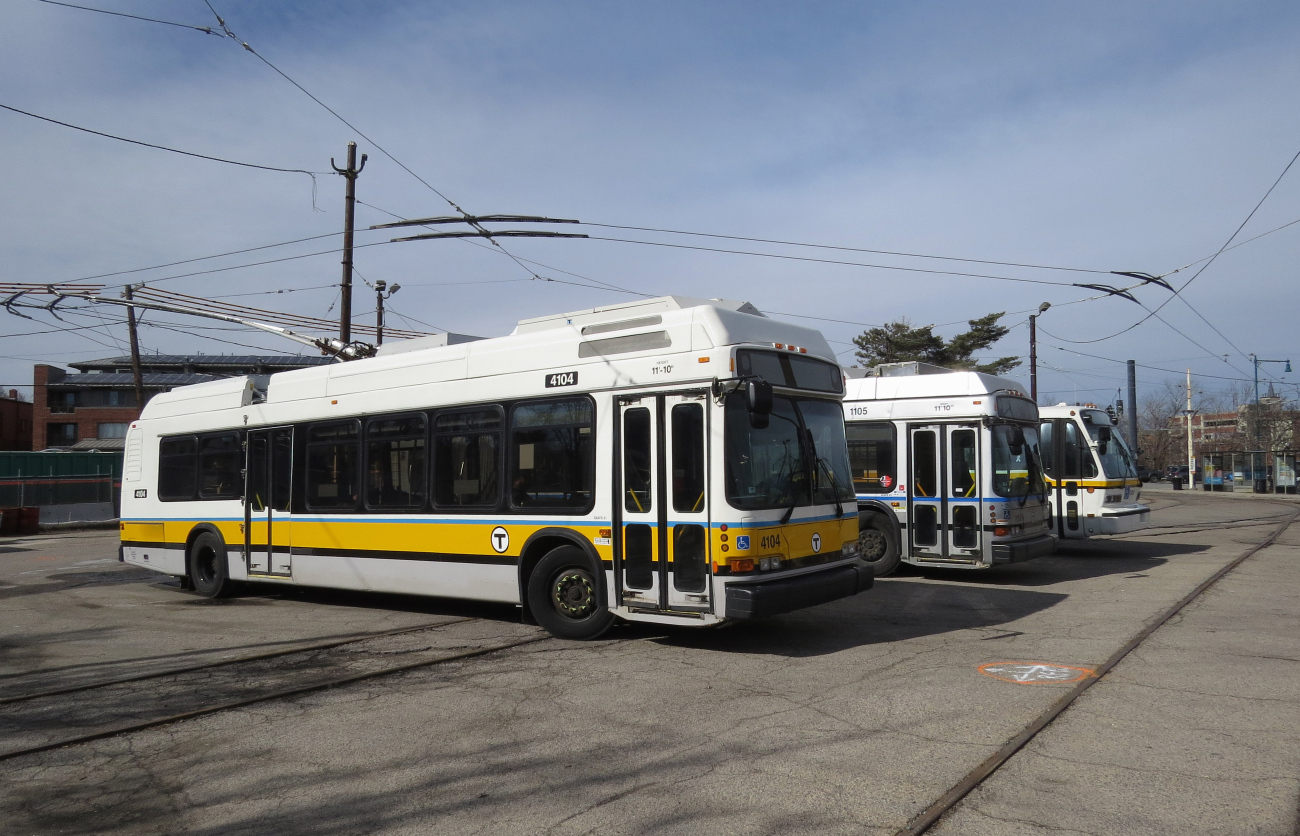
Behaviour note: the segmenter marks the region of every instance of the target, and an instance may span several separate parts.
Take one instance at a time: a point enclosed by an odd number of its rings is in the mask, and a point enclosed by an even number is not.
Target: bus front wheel
[[[593,573],[590,560],[582,550],[573,546],[561,546],[551,551],[540,560],[529,578],[527,590],[529,607],[537,623],[558,639],[588,640],[597,638],[608,630],[614,621],[614,616],[602,602],[601,587],[601,573]]]
[[[900,563],[900,549],[892,526],[878,514],[862,513],[859,519],[859,545],[861,558],[871,566],[876,577],[883,577],[893,573]]]
[[[208,531],[200,534],[191,546],[188,563],[189,579],[195,591],[200,595],[207,598],[218,598],[229,595],[234,583],[228,578],[228,565],[225,544],[216,534]]]

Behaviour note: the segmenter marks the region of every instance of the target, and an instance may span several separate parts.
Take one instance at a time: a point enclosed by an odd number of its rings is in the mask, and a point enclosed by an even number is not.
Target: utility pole
[[[360,168],[356,163],[356,142],[348,142],[347,168],[343,169],[338,168],[331,157],[331,165],[337,173],[345,177],[346,181],[340,316],[340,341],[346,345],[351,342],[351,315],[355,202],[355,180],[363,169],[367,158],[367,154],[362,154]]]
[[[144,409],[144,395],[138,338],[137,325],[133,306],[127,305],[127,312],[129,337],[131,352],[131,363],[134,382],[134,387],[137,409]],[[124,295],[128,302],[133,299],[133,288],[127,284]]]
[[[1037,379],[1036,368],[1037,364],[1036,343],[1036,318],[1050,308],[1050,303],[1045,302],[1040,305],[1036,314],[1031,314],[1029,318],[1030,350],[1030,379],[1031,397],[1037,405],[1038,402]]]
[[[1137,399],[1136,386],[1136,365],[1134,360],[1127,360],[1128,403],[1127,426],[1130,444],[1134,457],[1139,456]]]
[[[391,289],[387,289],[386,280],[379,279],[375,281],[377,322],[376,329],[376,346],[382,345],[383,339],[384,315],[384,300],[389,298],[400,289],[400,284],[394,284]]]
[[[1189,473],[1187,488],[1194,489],[1195,482],[1194,478],[1196,470],[1196,458],[1193,445],[1192,418],[1192,390],[1190,369],[1186,371],[1186,415],[1187,437],[1187,449]]]

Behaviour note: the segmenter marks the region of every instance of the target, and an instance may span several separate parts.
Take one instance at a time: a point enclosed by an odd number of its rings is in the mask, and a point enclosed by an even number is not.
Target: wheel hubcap
[[[558,575],[553,583],[552,594],[553,602],[560,613],[572,619],[580,619],[588,617],[595,610],[596,598],[594,582],[589,574],[580,570],[566,570]]]
[[[861,533],[859,537],[860,551],[864,560],[874,562],[883,558],[887,550],[887,541],[883,533],[874,529],[870,529]]]

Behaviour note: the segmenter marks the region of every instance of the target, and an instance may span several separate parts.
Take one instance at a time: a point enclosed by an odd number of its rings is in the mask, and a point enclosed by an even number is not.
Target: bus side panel
[[[517,565],[490,565],[428,560],[384,558],[344,557],[321,554],[305,555],[295,554],[293,558],[293,581],[299,585],[403,594],[425,595],[519,604]]]

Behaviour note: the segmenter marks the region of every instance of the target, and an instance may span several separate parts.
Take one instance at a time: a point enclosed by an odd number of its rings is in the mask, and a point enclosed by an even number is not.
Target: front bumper
[[[1052,554],[1056,544],[1056,538],[1050,534],[1044,534],[1028,539],[1005,543],[994,543],[993,548],[993,565],[1023,562]]]
[[[738,619],[768,617],[829,602],[854,595],[872,587],[875,575],[870,566],[857,560],[851,564],[793,577],[748,583],[731,583],[726,586],[724,617]]]
[[[1089,535],[1111,535],[1125,533],[1142,529],[1148,526],[1150,521],[1150,507],[1135,503],[1127,505],[1104,508],[1098,516],[1086,517],[1082,520],[1085,529]]]

